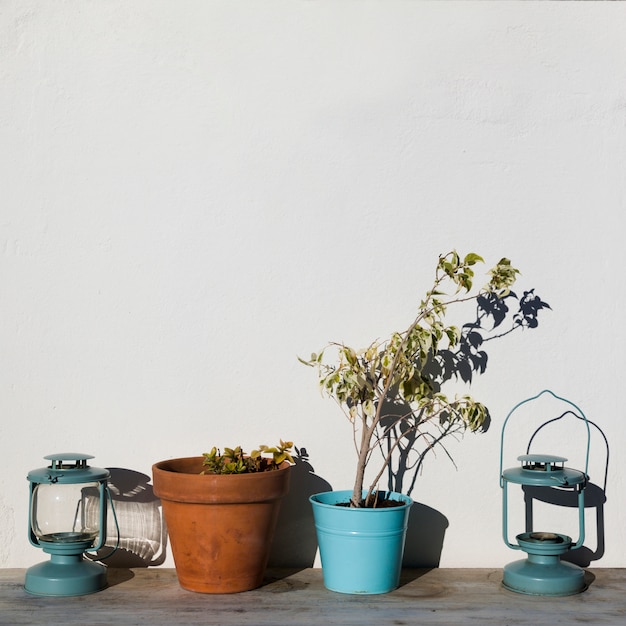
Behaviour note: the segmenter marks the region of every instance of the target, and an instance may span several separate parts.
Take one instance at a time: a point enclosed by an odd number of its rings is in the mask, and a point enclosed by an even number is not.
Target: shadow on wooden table
[[[117,585],[122,584],[134,578],[135,574],[128,568],[109,567],[107,573],[108,587],[116,586]]]

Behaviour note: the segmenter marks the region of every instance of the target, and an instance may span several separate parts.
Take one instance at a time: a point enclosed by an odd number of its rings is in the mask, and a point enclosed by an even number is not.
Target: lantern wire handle
[[[531,444],[535,437],[544,427],[551,423],[559,420],[569,414],[578,419],[584,422],[584,417],[575,413],[574,411],[568,410],[562,414],[545,422],[540,426],[536,430],[531,437],[528,444],[526,452],[528,455],[530,452]],[[607,461],[604,472],[604,482],[602,488],[603,493],[606,494],[608,471],[609,447],[608,440],[606,436],[596,423],[590,420],[587,420],[588,424],[594,427],[603,439],[606,446],[606,453]]]
[[[590,443],[590,433],[589,422],[584,413],[576,404],[565,398],[559,396],[549,389],[545,389],[536,395],[519,402],[511,409],[504,421],[501,433],[500,460],[500,486],[503,487],[503,467],[504,445],[504,439],[506,426],[509,419],[515,411],[523,405],[529,402],[537,399],[544,394],[549,394],[555,398],[568,404],[580,413],[581,419],[584,420],[587,432],[587,437],[584,474],[588,476],[588,470]],[[562,415],[554,419],[559,419],[568,413],[567,412]],[[537,431],[534,432],[533,437],[536,435]],[[538,430],[546,424],[543,424]]]
[[[106,487],[107,496],[110,504],[116,528],[117,536],[116,544],[109,553],[99,558],[97,555],[89,555],[93,561],[103,561],[109,558],[115,554],[119,547],[120,541],[120,531],[119,524],[110,490]]]

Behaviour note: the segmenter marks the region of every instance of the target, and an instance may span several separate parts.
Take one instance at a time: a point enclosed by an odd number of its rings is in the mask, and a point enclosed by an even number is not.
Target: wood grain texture
[[[501,569],[454,569],[404,570],[400,588],[388,594],[376,596],[353,596],[329,592],[323,586],[321,570],[269,570],[264,586],[252,591],[229,595],[211,595],[192,593],[179,587],[174,569],[153,568],[149,569],[109,569],[109,588],[92,595],[70,598],[45,598],[29,595],[23,590],[24,569],[0,569],[0,623],[4,626],[31,625],[101,626],[108,625],[208,625],[239,626],[248,624],[258,626],[272,625],[303,626],[329,624],[362,626],[433,624],[456,626],[463,624],[527,625],[532,626],[563,624],[626,625],[626,569],[596,569],[588,571],[589,588],[581,594],[562,598],[531,597],[510,592],[501,586]]]

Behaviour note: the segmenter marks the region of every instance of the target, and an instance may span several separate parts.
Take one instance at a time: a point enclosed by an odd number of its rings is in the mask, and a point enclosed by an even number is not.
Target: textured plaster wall
[[[588,551],[604,554],[594,565],[626,566],[624,420],[621,385],[625,377],[623,218],[626,196],[626,4],[616,3],[268,1],[264,2],[62,1],[3,0],[0,9],[0,567],[25,567],[43,558],[27,541],[27,470],[41,466],[44,454],[69,450],[94,454],[94,464],[136,473],[117,492],[137,506],[148,501],[151,463],[236,443],[248,447],[286,437],[307,450],[316,475],[337,489],[349,487],[354,463],[350,428],[333,402],[319,396],[313,373],[296,362],[331,339],[362,345],[406,326],[430,281],[437,255],[453,248],[481,253],[490,265],[506,255],[522,270],[521,288],[534,288],[552,307],[535,330],[493,341],[487,371],[470,390],[491,408],[493,424],[489,432],[449,444],[456,468],[442,452],[428,461],[412,495],[446,525],[441,566],[500,566],[516,557],[500,539],[499,434],[503,418],[516,402],[548,387],[576,402],[601,428],[612,450],[602,523],[606,538],[604,551],[596,549],[596,514],[590,510]],[[605,462],[599,442],[593,476],[601,485]],[[551,439],[555,454],[572,437]],[[290,562],[289,542],[277,561]]]

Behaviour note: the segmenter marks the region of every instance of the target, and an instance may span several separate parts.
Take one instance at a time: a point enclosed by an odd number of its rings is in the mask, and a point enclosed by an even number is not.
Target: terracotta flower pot
[[[281,500],[289,489],[290,465],[286,461],[279,470],[236,475],[201,475],[203,457],[190,457],[162,461],[152,466],[154,492],[161,500],[179,582],[182,587],[191,591],[207,593],[230,593],[250,590],[261,585],[266,567]]]

